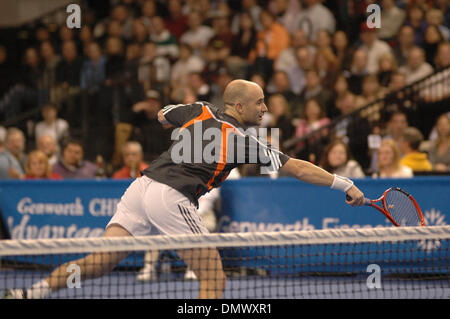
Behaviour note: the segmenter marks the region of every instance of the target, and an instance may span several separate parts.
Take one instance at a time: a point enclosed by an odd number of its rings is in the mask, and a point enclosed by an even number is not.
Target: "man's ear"
[[[235,105],[235,109],[237,110],[239,114],[242,114],[244,112],[242,103],[241,102],[237,102]]]

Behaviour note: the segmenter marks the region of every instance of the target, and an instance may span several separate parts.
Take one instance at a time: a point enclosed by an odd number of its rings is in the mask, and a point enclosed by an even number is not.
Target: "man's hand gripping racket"
[[[390,222],[396,226],[425,226],[425,221],[420,208],[413,196],[402,189],[397,187],[393,187],[386,190],[380,198],[373,200],[367,198],[361,197],[360,192],[356,187],[352,187],[347,193],[346,197],[347,203],[353,206],[362,204],[373,207],[383,214]]]

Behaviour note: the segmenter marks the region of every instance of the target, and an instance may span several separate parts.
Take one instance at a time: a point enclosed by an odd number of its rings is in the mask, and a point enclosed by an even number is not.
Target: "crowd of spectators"
[[[166,104],[191,103],[201,100],[223,107],[222,92],[232,79],[243,78],[257,82],[264,90],[269,112],[264,115],[263,126],[280,129],[280,145],[297,137],[294,148],[282,150],[292,156],[313,162],[332,172],[351,177],[411,177],[414,171],[450,171],[450,126],[448,113],[433,118],[435,126],[432,132],[422,132],[416,128],[401,88],[450,66],[450,4],[444,0],[321,1],[317,0],[201,0],[110,0],[105,8],[94,1],[83,1],[83,18],[81,30],[41,23],[32,28],[26,46],[20,53],[0,43],[0,88],[0,115],[6,121],[32,107],[41,108],[41,118],[22,128],[8,127],[1,130],[0,178],[47,178],[54,179],[103,177],[134,178],[171,144],[171,132],[157,122],[157,112]],[[366,7],[372,3],[381,5],[381,29],[369,28]],[[433,101],[450,97],[449,90],[441,87],[439,99],[432,95]],[[370,104],[376,111],[354,112]],[[23,57],[18,65],[11,62],[13,54]],[[332,121],[336,124],[332,132],[328,127]],[[319,128],[325,128],[316,134],[310,134]],[[436,81],[435,86],[446,86]]]

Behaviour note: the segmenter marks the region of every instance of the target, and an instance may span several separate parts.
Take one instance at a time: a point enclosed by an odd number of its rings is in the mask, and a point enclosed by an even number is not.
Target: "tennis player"
[[[104,233],[104,237],[133,236],[141,236],[155,234],[171,235],[184,234],[204,234],[208,232],[197,212],[198,200],[202,195],[221,185],[232,169],[254,159],[270,172],[282,170],[302,181],[316,185],[327,186],[347,193],[352,200],[346,202],[353,207],[363,205],[364,194],[349,179],[332,174],[308,162],[290,158],[269,144],[248,133],[248,126],[258,126],[267,110],[263,91],[257,83],[241,80],[234,80],[228,84],[223,95],[225,110],[220,110],[207,102],[198,102],[187,105],[168,105],[158,112],[158,119],[164,125],[170,125],[179,128],[179,136],[185,129],[190,132],[191,160],[179,161],[179,154],[175,151],[180,149],[180,144],[188,142],[181,139],[175,139],[171,147],[142,172],[142,176],[133,181],[123,195],[117,206],[116,212],[108,224]],[[200,283],[198,298],[220,298],[225,288],[226,280],[219,253],[216,249],[193,249],[176,252],[196,275]],[[36,283],[28,289],[16,289],[8,291],[7,298],[47,298],[52,292],[66,287],[68,274],[67,269],[68,264],[63,264],[51,273],[50,276]],[[125,251],[113,253],[95,253],[73,262],[81,268],[81,280],[99,277],[108,273],[128,255]],[[196,158],[195,148],[198,147],[198,133],[205,134],[208,129],[220,130],[221,136],[212,142],[218,151],[219,159],[213,162]],[[235,151],[243,146],[246,154],[239,160],[236,152],[232,152],[231,147]],[[204,148],[211,143],[211,139],[202,138],[200,142]]]

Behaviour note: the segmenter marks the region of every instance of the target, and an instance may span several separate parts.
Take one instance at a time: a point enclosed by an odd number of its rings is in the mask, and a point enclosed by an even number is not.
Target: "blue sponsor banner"
[[[219,231],[226,232],[278,231],[350,228],[393,227],[391,223],[378,211],[370,207],[351,207],[345,203],[345,196],[342,192],[323,187],[314,186],[300,182],[292,178],[282,178],[275,180],[263,178],[248,178],[246,179],[226,181],[221,188],[222,204],[222,215],[219,220]],[[427,263],[433,262],[433,272],[448,272],[448,264],[437,265],[436,261],[448,261],[448,244],[437,241],[420,241],[392,245],[390,254],[366,254],[369,248],[366,244],[352,245],[346,248],[340,247],[348,250],[346,254],[322,257],[325,246],[306,247],[296,247],[290,250],[286,248],[249,249],[245,251],[231,251],[226,253],[236,261],[228,266],[240,266],[252,268],[262,268],[272,272],[340,272],[365,273],[367,265],[373,263],[379,264],[385,272],[389,270],[396,271],[423,272]],[[450,217],[450,177],[419,177],[411,179],[363,179],[355,180],[356,185],[364,192],[367,198],[378,199],[386,189],[394,186],[402,188],[412,194],[422,209],[427,225],[447,225]],[[395,260],[402,260],[402,263],[391,264]],[[342,265],[337,270],[336,264]],[[350,264],[346,258],[351,258]],[[289,268],[288,265],[297,265]],[[283,257],[289,255],[290,259]]]
[[[387,227],[393,226],[382,214],[370,207],[357,207],[353,208],[346,204],[344,193],[324,187],[315,186],[304,183],[292,178],[280,178],[275,180],[267,178],[247,178],[239,180],[228,180],[221,186],[222,206],[222,215],[219,221],[219,229],[223,232],[276,231],[308,230],[336,228]],[[450,177],[417,177],[410,179],[355,179],[355,183],[364,193],[367,198],[378,199],[386,189],[394,186],[402,188],[414,196],[421,208],[428,225],[447,225],[450,217]]]
[[[275,180],[263,178],[245,178],[245,179],[225,181],[221,189],[222,201],[222,211],[219,220],[219,232],[277,231],[304,230],[335,228],[385,227],[392,226],[379,212],[369,207],[352,208],[345,203],[343,193],[324,187],[313,186],[290,178],[282,178]],[[101,236],[115,210],[116,206],[131,180],[86,180],[36,181],[0,181],[0,206],[5,223],[13,239],[94,237]],[[370,198],[378,198],[388,187],[397,186],[403,188],[414,196],[421,207],[428,225],[445,225],[449,223],[450,205],[450,177],[418,177],[412,179],[380,180],[368,179],[355,180],[358,187]],[[435,242],[419,242],[420,246],[425,255],[437,251],[440,244]],[[272,263],[283,264],[284,260],[279,259],[271,259],[269,267]]]
[[[0,206],[4,220],[12,239],[57,238],[90,237],[98,237],[102,235],[107,224],[114,213],[121,196],[132,180],[76,180],[54,181],[0,181]]]

